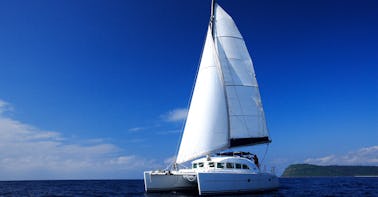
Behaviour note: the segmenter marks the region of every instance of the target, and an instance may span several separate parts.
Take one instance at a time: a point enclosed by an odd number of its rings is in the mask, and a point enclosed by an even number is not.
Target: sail
[[[259,91],[251,58],[249,54],[244,41],[233,20],[219,5],[215,4],[214,9],[214,19],[210,22],[194,89],[187,118],[176,161],[178,164],[224,149],[236,147],[270,142]]]
[[[266,124],[264,112],[256,79],[252,61],[247,48],[243,39],[233,20],[219,5],[215,4],[214,11],[214,41],[223,75],[226,95],[227,98],[230,129],[229,133],[230,137],[230,148],[240,146],[250,145],[262,143],[269,143],[270,141]]]
[[[226,102],[222,77],[219,67],[219,63],[215,51],[213,39],[211,33],[211,29],[209,28],[206,39],[198,72],[196,81],[189,109],[179,150],[176,161],[176,163],[182,163],[210,153],[214,151],[227,148],[229,143],[228,139],[228,120]]]

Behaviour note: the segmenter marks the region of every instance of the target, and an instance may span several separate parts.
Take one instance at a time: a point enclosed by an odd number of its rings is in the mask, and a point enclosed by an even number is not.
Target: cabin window
[[[234,168],[234,164],[232,163],[226,163],[226,167],[229,168]]]
[[[200,168],[204,167],[204,163],[200,162],[199,164],[198,162],[198,167]]]
[[[237,169],[241,169],[241,164],[237,163],[235,165],[236,170]]]
[[[249,167],[245,164],[243,164],[242,167],[244,169],[249,169]]]
[[[214,162],[209,162],[209,167],[214,168],[212,167],[216,167],[215,166]]]
[[[217,168],[224,168],[224,163],[217,163]]]
[[[193,168],[197,168],[197,163],[193,163],[193,164],[192,168],[195,169]]]

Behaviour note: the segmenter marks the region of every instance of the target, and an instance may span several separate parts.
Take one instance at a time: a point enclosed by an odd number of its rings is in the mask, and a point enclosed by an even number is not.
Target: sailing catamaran
[[[259,91],[252,62],[244,41],[232,18],[216,3],[212,0],[211,15],[201,60],[193,92],[186,122],[177,157],[171,170],[145,171],[144,176],[145,189],[147,192],[160,191],[198,190],[199,194],[212,194],[271,190],[279,187],[278,178],[272,173],[262,172],[257,163],[253,163],[252,154],[243,152],[218,153],[218,152],[237,147],[250,146],[261,144],[267,144],[271,142],[267,128]],[[177,169],[177,165],[193,160],[191,169]]]

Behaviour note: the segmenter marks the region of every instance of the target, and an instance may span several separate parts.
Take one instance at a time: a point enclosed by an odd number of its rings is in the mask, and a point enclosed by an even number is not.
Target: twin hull
[[[276,176],[269,173],[243,174],[231,173],[212,173],[204,172],[202,173],[198,173],[197,179],[198,183],[198,188],[199,194],[211,194],[226,193],[249,192],[258,192],[272,190],[279,188],[279,182]]]
[[[242,192],[257,192],[277,189],[279,186],[278,178],[274,175],[269,173],[240,173],[218,172],[202,172],[184,173],[174,172],[158,173],[150,171],[144,173],[145,188],[146,192],[152,192],[194,190],[198,190],[200,195],[205,194],[235,193]]]
[[[148,192],[155,192],[174,191],[193,190],[197,189],[197,180],[196,175],[195,173],[191,174],[187,174],[179,173],[177,172],[173,173],[169,171],[160,172],[146,171],[148,172],[144,172],[144,177],[145,191]]]

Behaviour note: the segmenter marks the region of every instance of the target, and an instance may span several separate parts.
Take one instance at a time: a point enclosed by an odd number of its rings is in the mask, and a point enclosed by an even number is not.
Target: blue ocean
[[[52,181],[0,181],[0,196],[143,196],[147,197],[166,196],[178,196],[182,197],[189,196],[196,196],[196,193],[179,193],[175,192],[161,193],[145,193],[143,180],[56,180]],[[337,177],[335,178],[280,178],[280,182],[281,186],[279,190],[266,193],[254,193],[239,195],[236,196],[378,196],[378,177]]]

